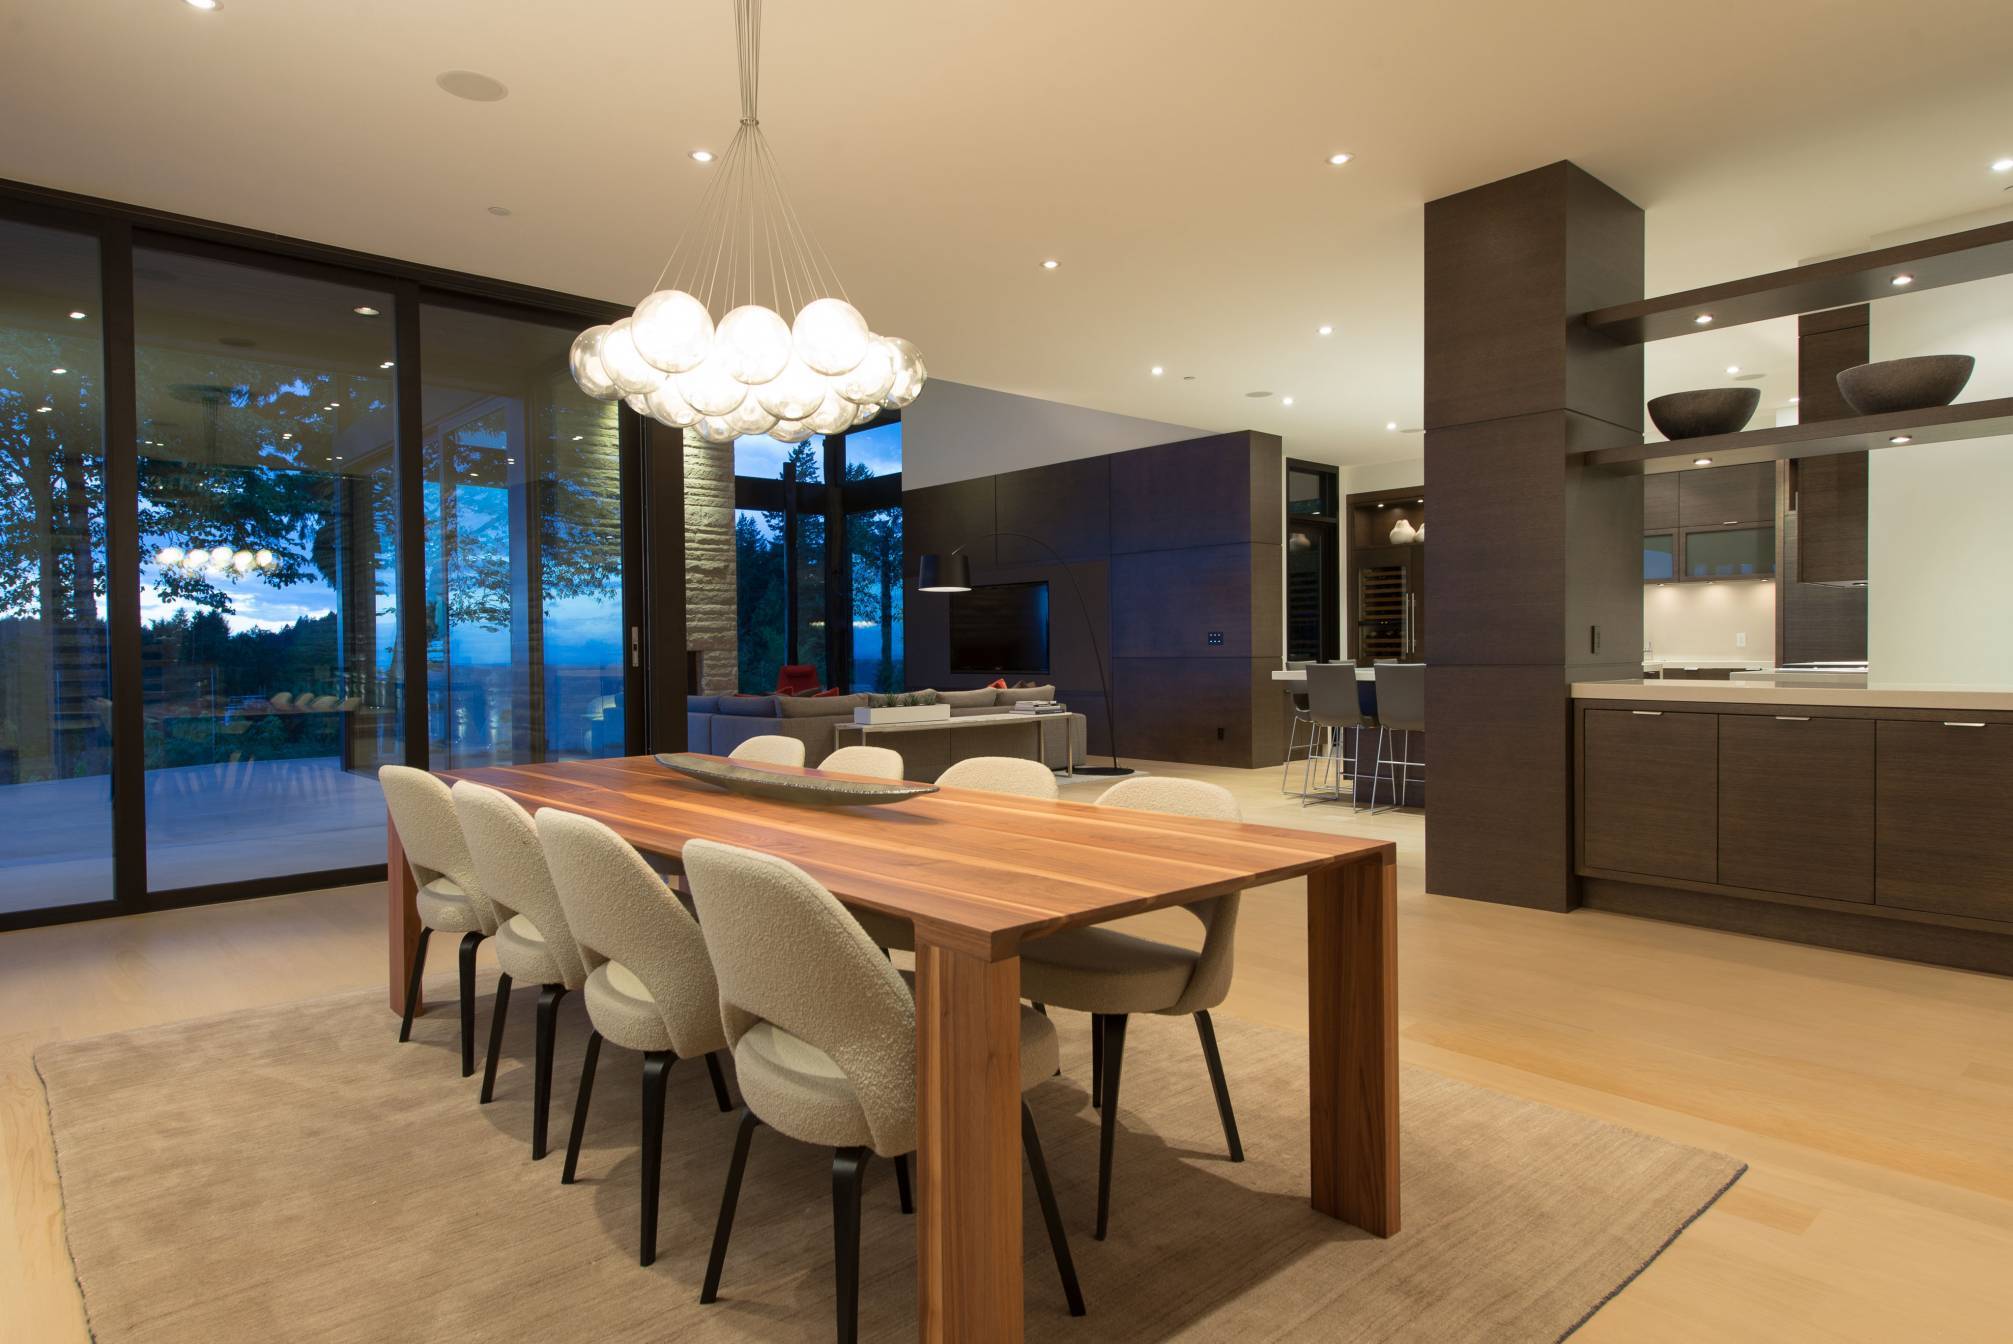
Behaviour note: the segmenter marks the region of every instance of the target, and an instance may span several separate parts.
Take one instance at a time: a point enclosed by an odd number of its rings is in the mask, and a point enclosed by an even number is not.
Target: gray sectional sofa
[[[866,693],[835,696],[740,695],[688,696],[688,750],[725,756],[746,739],[762,735],[786,735],[804,742],[807,765],[815,766],[836,747],[834,726],[853,722],[854,710],[870,703]],[[1016,700],[1055,698],[1053,685],[1009,690],[987,689],[938,692],[939,702],[950,705],[953,724],[943,732],[909,732],[870,737],[870,741],[902,752],[907,778],[929,781],[955,761],[983,755],[1027,755],[1030,738],[1021,724],[957,726],[958,718],[1002,713]],[[1084,764],[1087,721],[1082,714],[1070,713],[1041,719],[1043,762],[1056,769]]]

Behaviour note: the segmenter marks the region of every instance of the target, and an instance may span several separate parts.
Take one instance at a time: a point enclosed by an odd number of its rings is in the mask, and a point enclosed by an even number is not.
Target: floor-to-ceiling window
[[[383,545],[394,510],[390,293],[162,248],[138,247],[133,253],[139,532],[148,887],[156,892],[364,865],[383,858],[383,807],[377,766],[404,758],[397,706],[397,556]]]
[[[901,690],[901,438],[898,418],[860,430],[787,445],[765,436],[743,437],[735,447],[737,604],[739,687],[743,692],[773,692],[784,665],[809,666],[818,686],[860,690]]]
[[[110,688],[107,638],[104,445],[99,248],[90,235],[0,221],[0,838],[0,913],[113,899]]]
[[[432,762],[439,768],[620,754],[626,746],[619,409],[581,394],[566,370],[570,328],[429,304],[421,310],[426,535],[428,712]]]

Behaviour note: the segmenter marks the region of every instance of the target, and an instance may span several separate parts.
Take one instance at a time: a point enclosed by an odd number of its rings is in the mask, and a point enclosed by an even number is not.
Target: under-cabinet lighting
[[[1897,445],[1906,444],[1912,442],[1912,436],[1904,434],[1891,436],[1889,440],[1890,444]]]
[[[1713,318],[1711,313],[1700,313],[1694,319],[1695,324],[1701,326],[1711,325]]]
[[[1905,287],[1913,283],[1914,276],[1905,273],[1896,275],[1890,281],[1891,285],[1895,287]]]
[[[1709,457],[1694,458],[1693,465],[1697,467],[1703,467],[1710,466],[1713,460]]]

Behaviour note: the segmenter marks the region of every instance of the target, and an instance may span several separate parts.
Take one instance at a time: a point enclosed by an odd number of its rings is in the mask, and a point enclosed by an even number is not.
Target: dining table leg
[[[417,885],[406,858],[398,831],[387,815],[387,897],[390,1007],[394,1013],[403,1015],[413,954],[417,948],[421,928],[416,903]],[[415,1003],[415,1013],[423,1005]]]
[[[1387,853],[1329,865],[1308,876],[1308,914],[1311,1153],[1311,1200],[1318,1210],[1383,1238],[1400,1230],[1396,957],[1396,876],[1393,856]]]
[[[1021,1341],[1023,1334],[1022,1171],[1020,1113],[1020,970],[1018,957],[997,961],[932,943],[919,926],[916,941],[918,1137],[917,1236],[919,1337],[925,1341]]]

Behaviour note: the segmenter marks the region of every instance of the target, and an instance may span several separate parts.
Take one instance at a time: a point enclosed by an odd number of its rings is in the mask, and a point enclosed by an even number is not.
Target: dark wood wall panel
[[[1111,456],[1100,456],[1002,474],[991,478],[995,488],[996,527],[1005,532],[1018,532],[1039,538],[1067,560],[1101,559],[1111,554]],[[1017,538],[1002,536],[998,541],[998,559],[1003,562],[1047,560],[1041,549]]]
[[[1110,563],[1114,647],[1118,656],[1249,658],[1275,654],[1280,645],[1279,623],[1254,603],[1254,587],[1262,583],[1279,584],[1279,547],[1247,543],[1116,555]],[[1224,635],[1220,646],[1207,642],[1211,631]]]
[[[1791,510],[1783,515],[1781,546],[1784,566],[1778,575],[1778,602],[1782,605],[1777,657],[1778,663],[1864,660],[1867,648],[1867,592],[1865,588],[1800,583],[1798,567],[1799,514]]]
[[[1247,768],[1280,760],[1277,750],[1265,761],[1254,759],[1255,749],[1276,735],[1273,721],[1261,725],[1255,713],[1255,681],[1278,667],[1278,660],[1120,657],[1113,668],[1121,748],[1127,757]]]
[[[1435,663],[1427,667],[1428,733],[1433,745],[1425,884],[1428,891],[1551,910],[1570,909],[1568,687],[1557,666],[1446,666]]]
[[[1685,527],[1716,526],[1728,521],[1765,522],[1774,518],[1776,488],[1774,463],[1763,462],[1676,473],[1679,484],[1679,524]]]
[[[1643,526],[1645,530],[1673,529],[1679,525],[1679,493],[1680,473],[1668,472],[1643,477]]]
[[[1436,583],[1426,590],[1428,654],[1433,663],[1526,665],[1561,661],[1565,581],[1563,462],[1564,448],[1562,418],[1554,413],[1427,431],[1425,438],[1425,490],[1432,502],[1431,539]],[[1557,478],[1550,489],[1531,489],[1529,479],[1536,460],[1553,462]]]
[[[1278,440],[1244,431],[1138,449],[1110,456],[1111,482],[1111,551],[1119,553],[1253,541],[1251,508],[1253,472],[1251,458],[1255,438],[1271,441],[1276,472]],[[1267,539],[1278,541],[1284,515],[1275,507]]]

